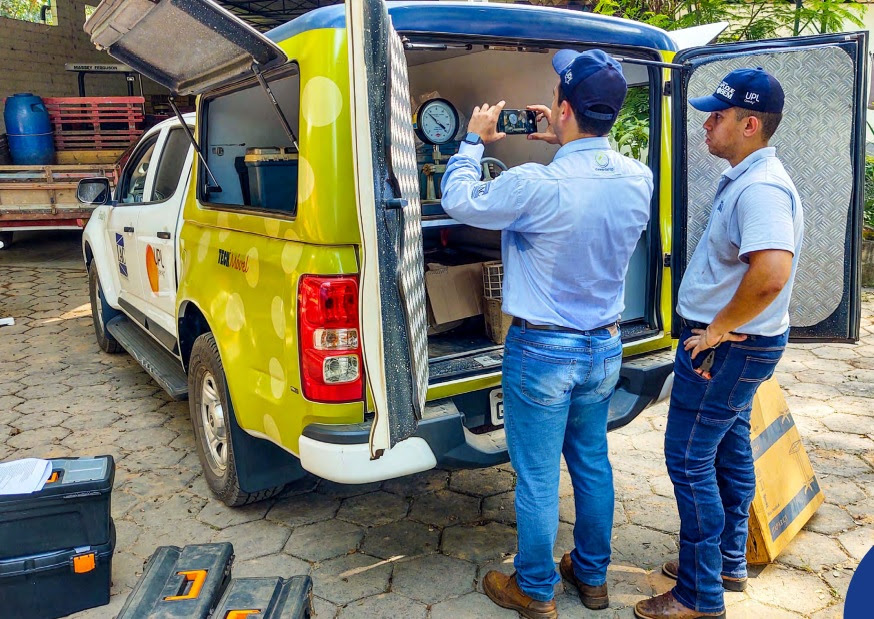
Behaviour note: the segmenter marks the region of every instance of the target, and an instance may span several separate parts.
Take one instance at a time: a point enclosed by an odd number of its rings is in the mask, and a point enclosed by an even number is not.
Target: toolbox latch
[[[96,558],[94,553],[87,553],[89,554],[78,555],[73,557],[73,571],[78,574],[87,573],[94,570],[96,566]]]
[[[252,616],[261,614],[261,610],[255,609],[250,609],[248,610],[232,610],[227,613],[223,619],[247,619]]]
[[[194,570],[190,571],[183,571],[177,572],[177,575],[184,577],[177,595],[164,597],[164,601],[173,601],[193,599],[197,598],[205,582],[207,576],[208,570]]]

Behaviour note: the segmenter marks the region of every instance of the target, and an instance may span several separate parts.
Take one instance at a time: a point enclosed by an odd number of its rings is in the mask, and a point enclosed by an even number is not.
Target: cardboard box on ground
[[[754,398],[751,416],[751,441],[757,482],[755,496],[750,510],[749,533],[747,544],[747,561],[751,564],[764,564],[773,561],[791,541],[825,500],[778,382],[773,378],[761,384]]]

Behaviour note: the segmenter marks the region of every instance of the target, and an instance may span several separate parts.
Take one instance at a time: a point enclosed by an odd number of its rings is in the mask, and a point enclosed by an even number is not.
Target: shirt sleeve
[[[786,250],[794,255],[796,251],[795,240],[794,212],[795,206],[791,194],[785,189],[776,185],[757,183],[745,189],[738,198],[736,209],[738,227],[740,232],[739,255],[740,259],[748,263],[748,253],[764,250]]]
[[[497,179],[490,181],[480,181],[481,171],[480,160],[484,150],[483,145],[474,145],[462,142],[458,153],[449,160],[441,183],[442,193],[442,206],[445,212],[458,222],[485,229],[500,230],[510,227],[519,216],[521,209],[520,196],[520,184],[518,176],[513,170],[503,172]]]

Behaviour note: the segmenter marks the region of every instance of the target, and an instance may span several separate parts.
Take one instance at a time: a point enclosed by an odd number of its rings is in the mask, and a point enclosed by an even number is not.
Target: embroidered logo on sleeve
[[[486,182],[482,182],[477,184],[473,186],[471,193],[471,198],[474,199],[484,196],[488,193],[490,187],[490,183]]]

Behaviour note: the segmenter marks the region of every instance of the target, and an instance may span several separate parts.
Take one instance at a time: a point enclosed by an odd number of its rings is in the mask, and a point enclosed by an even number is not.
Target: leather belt
[[[682,325],[691,329],[707,329],[708,324],[690,320],[681,317]]]
[[[600,326],[590,330],[580,330],[562,326],[533,324],[524,319],[514,317],[512,320],[512,325],[528,329],[561,332],[581,334],[589,334],[595,331],[602,329],[612,330],[618,327],[618,321],[616,321]]]

